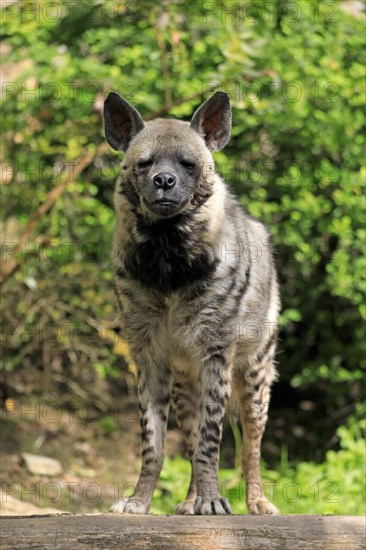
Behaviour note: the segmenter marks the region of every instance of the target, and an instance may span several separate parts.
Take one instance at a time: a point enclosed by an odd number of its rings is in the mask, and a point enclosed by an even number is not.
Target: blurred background
[[[10,0],[1,2],[2,107],[1,196],[2,200],[1,401],[1,465],[2,507],[8,513],[24,513],[51,508],[76,512],[106,511],[112,502],[133,489],[140,463],[140,438],[135,389],[135,368],[125,342],[112,330],[116,312],[110,251],[114,226],[112,195],[121,156],[105,145],[102,123],[102,104],[110,89],[119,92],[147,118],[173,116],[189,120],[196,107],[216,89],[229,93],[233,109],[233,136],[225,150],[215,154],[216,167],[250,213],[265,222],[273,233],[283,304],[277,361],[280,379],[273,387],[270,417],[263,444],[263,470],[267,493],[283,513],[365,514],[365,412],[363,387],[365,368],[365,266],[362,250],[365,243],[364,215],[365,141],[365,18],[363,2],[314,0],[207,1],[118,1],[112,0],[35,2]],[[154,497],[152,512],[169,514],[187,490],[189,467],[183,457],[180,435],[171,417],[164,470]],[[228,411],[220,462],[221,491],[230,498],[234,512],[246,513],[238,463],[240,433],[234,411]]]

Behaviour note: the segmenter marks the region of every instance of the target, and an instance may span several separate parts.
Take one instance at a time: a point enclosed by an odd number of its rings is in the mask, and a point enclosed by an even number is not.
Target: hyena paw
[[[198,515],[223,515],[232,513],[229,502],[226,498],[219,497],[211,500],[205,500],[201,497],[196,497],[194,505],[194,513]]]
[[[110,512],[120,514],[126,513],[135,514],[147,514],[149,507],[143,500],[137,497],[132,497],[128,498],[125,498],[113,504],[110,509]]]
[[[184,501],[178,504],[175,510],[176,515],[177,514],[184,515],[194,515],[195,513],[194,508],[195,500],[194,498],[192,499],[187,499]]]
[[[260,501],[254,502],[247,502],[247,504],[248,510],[250,514],[263,515],[267,514],[270,515],[274,515],[279,514],[279,510],[269,501],[265,498],[264,497],[259,500]]]

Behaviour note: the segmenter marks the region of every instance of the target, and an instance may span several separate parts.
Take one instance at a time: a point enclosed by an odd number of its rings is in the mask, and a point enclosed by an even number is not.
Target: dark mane
[[[137,215],[136,228],[140,235],[146,239],[141,244],[133,241],[128,246],[125,257],[125,268],[128,274],[145,285],[156,289],[164,293],[168,293],[181,287],[209,277],[214,273],[218,262],[200,240],[200,235],[204,226],[202,222],[194,221],[192,213],[178,215],[172,218],[150,223],[141,215]],[[202,250],[193,257],[192,249],[198,247]]]

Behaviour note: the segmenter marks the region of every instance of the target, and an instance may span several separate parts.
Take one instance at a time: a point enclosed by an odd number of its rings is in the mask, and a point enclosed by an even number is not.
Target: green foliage
[[[98,425],[105,436],[114,432],[118,429],[118,425],[113,416],[109,415],[105,415],[101,417],[102,418],[98,421]]]
[[[347,426],[342,426],[337,430],[341,448],[338,452],[331,450],[327,452],[325,461],[320,464],[301,462],[295,465],[288,464],[283,451],[282,462],[276,471],[266,469],[263,465],[262,472],[264,483],[264,494],[285,514],[308,514],[365,515],[366,509],[365,470],[366,450],[364,438],[366,427],[366,419],[359,422],[351,418]],[[188,462],[179,457],[165,461],[163,472],[154,495],[152,513],[171,513],[177,504],[185,498],[185,492],[189,482],[190,466]],[[219,473],[219,483],[221,494],[229,498],[233,513],[242,514],[247,512],[245,501],[245,489],[239,470],[221,469]],[[363,416],[366,411],[363,406]]]

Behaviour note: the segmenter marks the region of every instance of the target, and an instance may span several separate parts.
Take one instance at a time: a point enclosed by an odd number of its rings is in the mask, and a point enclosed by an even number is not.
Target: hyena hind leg
[[[270,396],[270,387],[272,382],[275,377],[275,368],[271,360],[264,365],[259,365],[251,368],[242,383],[239,390],[240,414],[240,419],[243,435],[241,462],[244,477],[246,484],[246,497],[248,512],[252,514],[279,514],[277,508],[265,497],[263,489],[263,484],[260,472],[261,440],[266,426]]]
[[[190,385],[177,380],[173,383],[172,398],[172,406],[175,412],[177,423],[179,428],[183,435],[187,456],[191,464],[191,479],[186,498],[183,502],[179,503],[176,508],[176,513],[179,514],[189,515],[194,514],[194,504],[197,494],[196,483],[192,461],[197,442],[198,431],[199,427],[199,400],[200,398],[198,389],[195,389]]]

